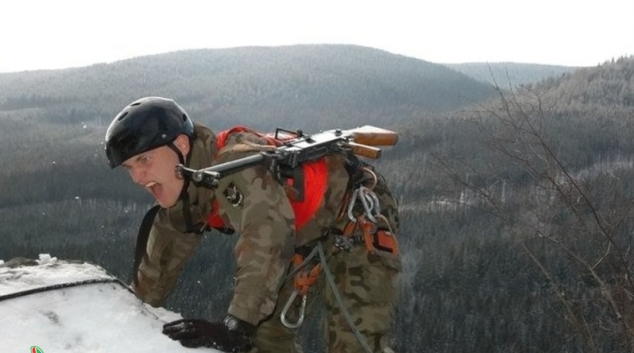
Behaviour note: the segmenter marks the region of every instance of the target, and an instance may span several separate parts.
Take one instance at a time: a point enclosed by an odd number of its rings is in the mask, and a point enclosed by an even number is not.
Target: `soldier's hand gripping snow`
[[[251,346],[252,336],[254,330],[254,326],[238,320],[229,315],[221,322],[209,322],[205,320],[197,319],[184,319],[165,324],[163,328],[163,333],[167,335],[172,339],[180,341],[183,346],[188,347],[201,347],[201,346],[213,348],[226,352],[238,352]]]
[[[292,170],[284,170],[268,157],[261,163],[242,164],[242,161],[280,148],[285,142],[245,127],[238,127],[215,134],[202,124],[194,124],[186,112],[174,100],[158,97],[146,97],[133,102],[116,115],[106,134],[106,154],[111,167],[123,166],[129,173],[133,181],[152,194],[158,204],[143,220],[139,233],[132,288],[142,300],[154,306],[161,306],[174,286],[205,231],[213,229],[238,235],[235,251],[236,266],[234,292],[223,321],[185,319],[165,325],[163,333],[189,347],[205,346],[228,352],[302,352],[296,341],[296,329],[310,314],[306,303],[316,297],[321,298],[325,306],[325,335],[329,352],[391,352],[388,343],[400,266],[396,236],[398,229],[397,205],[381,175],[355,155],[354,141],[338,141],[313,158],[304,159]],[[220,177],[214,170],[215,166],[236,166],[228,162],[238,163],[241,167]]]

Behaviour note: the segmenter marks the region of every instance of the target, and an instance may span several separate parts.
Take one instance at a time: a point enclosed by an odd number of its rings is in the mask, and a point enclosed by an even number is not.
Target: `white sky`
[[[42,292],[0,301],[0,352],[5,353],[31,352],[30,347],[37,346],[45,353],[63,352],[68,353],[118,353],[123,352],[146,353],[211,353],[220,351],[204,348],[193,349],[182,347],[179,342],[174,341],[161,333],[163,324],[180,319],[180,315],[162,308],[155,308],[143,303],[133,294],[119,284],[105,283],[107,284],[92,284]],[[3,267],[0,259],[0,296],[48,286],[94,279],[112,278],[101,268],[88,264],[73,264],[54,258],[47,254],[41,254],[38,261],[39,265],[14,268]]]
[[[593,66],[621,56],[634,55],[634,1],[627,0],[372,0],[40,0],[11,0],[0,4],[0,72],[75,67],[185,49],[327,43],[362,45],[437,63],[488,62],[509,62],[580,66]]]

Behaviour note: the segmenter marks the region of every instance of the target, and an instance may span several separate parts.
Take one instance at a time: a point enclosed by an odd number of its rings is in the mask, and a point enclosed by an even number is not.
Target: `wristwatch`
[[[239,328],[240,322],[237,318],[229,314],[227,314],[223,320],[223,324],[231,331],[235,331]]]

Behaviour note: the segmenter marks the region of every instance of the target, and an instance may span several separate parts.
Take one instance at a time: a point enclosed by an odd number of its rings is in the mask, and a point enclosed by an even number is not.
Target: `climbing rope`
[[[328,284],[332,290],[338,305],[340,309],[350,328],[359,342],[363,348],[365,352],[372,353],[371,349],[368,345],[364,337],[358,329],[354,323],[354,321],[345,307],[343,300],[340,293],[337,289],[334,277],[331,272],[327,264],[326,257],[323,248],[322,243],[318,242],[317,246],[316,246],[326,279]]]
[[[319,271],[324,273],[327,282],[332,291],[338,306],[345,319],[356,338],[363,348],[366,353],[373,353],[368,345],[364,337],[354,323],[354,321],[344,304],[343,299],[337,288],[334,278],[327,263],[327,258],[324,251],[322,242],[318,241],[316,245],[305,259],[292,271],[285,277],[284,282],[296,274],[309,264],[314,257],[318,255],[320,267]],[[297,328],[303,323],[306,304],[306,293],[303,294],[296,288],[289,297],[280,315],[280,319],[284,326],[292,329]],[[302,298],[302,302],[300,310],[298,322],[292,323],[287,320],[286,316],[292,304],[300,294]]]

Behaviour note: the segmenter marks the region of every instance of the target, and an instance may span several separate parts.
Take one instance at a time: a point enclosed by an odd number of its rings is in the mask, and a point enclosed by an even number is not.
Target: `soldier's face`
[[[133,181],[149,192],[156,200],[159,205],[164,208],[168,208],[176,204],[179,198],[184,184],[184,180],[178,176],[175,169],[179,161],[177,154],[167,146],[164,146],[136,155],[125,161],[122,165],[129,173]],[[182,150],[178,143],[176,143],[177,147]]]

